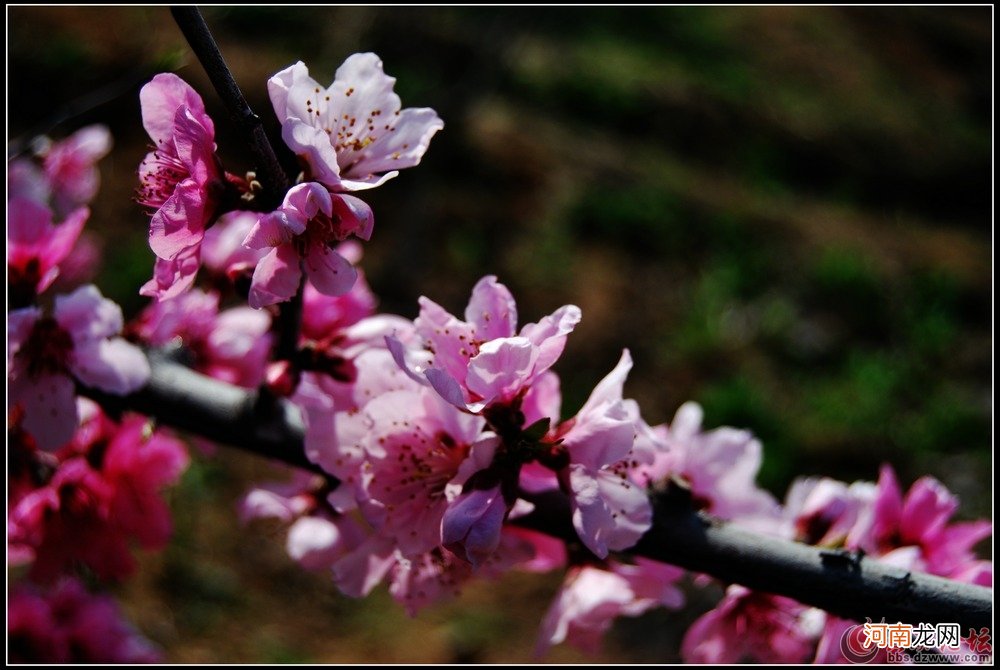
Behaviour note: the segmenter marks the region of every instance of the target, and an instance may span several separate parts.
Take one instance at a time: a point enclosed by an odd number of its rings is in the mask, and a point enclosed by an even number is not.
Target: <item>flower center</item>
[[[321,211],[306,223],[306,230],[295,238],[296,249],[301,257],[305,257],[311,249],[321,246],[332,248],[339,242],[347,238],[351,234],[341,226],[341,217],[335,214],[332,218]]]
[[[13,307],[17,308],[29,305],[33,300],[36,294],[36,288],[41,278],[41,266],[38,258],[31,258],[22,265],[8,265],[8,274],[9,298]]]
[[[162,151],[154,151],[146,156],[140,168],[140,187],[137,193],[137,199],[139,203],[145,206],[159,209],[173,193],[177,185],[190,174],[188,170],[177,156],[170,155]]]

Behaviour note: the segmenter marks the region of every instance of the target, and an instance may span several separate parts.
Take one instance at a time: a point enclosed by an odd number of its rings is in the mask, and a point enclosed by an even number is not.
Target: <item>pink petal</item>
[[[176,111],[181,107],[187,107],[208,131],[214,134],[214,127],[211,120],[207,115],[201,98],[188,84],[172,73],[163,73],[157,75],[140,90],[140,101],[142,110],[143,126],[158,148],[162,144],[172,141]]]
[[[459,320],[433,301],[423,296],[418,300],[420,312],[414,323],[417,334],[424,345],[433,352],[433,366],[442,369],[460,383],[464,383],[470,358],[477,353],[472,342],[476,339],[474,329],[471,325]]]
[[[941,530],[958,508],[958,500],[942,483],[932,477],[926,476],[916,481],[907,493],[900,522],[900,533],[904,539],[917,540],[926,537],[932,537]]]
[[[282,209],[287,212],[294,212],[302,221],[308,221],[314,218],[321,212],[328,216],[333,214],[333,204],[331,195],[325,187],[315,182],[307,182],[295,186],[290,189],[283,200]]]
[[[55,297],[54,318],[73,338],[77,345],[86,341],[109,337],[120,333],[123,325],[123,319],[121,309],[117,304],[104,298],[94,285],[84,285],[68,295]]]
[[[565,566],[567,559],[566,545],[563,541],[546,534],[514,526],[507,526],[504,530],[505,536],[512,536],[529,544],[533,550],[533,557],[529,560],[518,565],[519,569],[534,572],[546,572]]]
[[[27,307],[7,313],[7,362],[8,376],[10,375],[14,357],[29,336],[35,324],[42,314],[42,310],[37,307]]]
[[[95,124],[81,128],[61,142],[56,143],[46,156],[47,163],[56,151],[72,154],[74,162],[83,163],[94,163],[106,155],[112,148],[113,140],[109,129],[105,125]]]
[[[337,232],[338,239],[352,234],[364,240],[369,240],[373,231],[374,219],[372,211],[369,205],[357,197],[339,194],[332,197],[334,218],[340,221]]]
[[[592,412],[602,404],[615,402],[623,400],[623,387],[627,376],[633,365],[629,351],[625,349],[616,367],[604,378],[598,383],[581,409],[580,414]]]
[[[391,335],[386,335],[385,340],[386,346],[398,368],[404,372],[409,378],[421,385],[427,385],[430,381],[419,374],[425,369],[422,364],[423,360],[415,360],[412,352],[407,348],[395,337]],[[459,401],[464,405],[464,398]],[[461,393],[459,393],[459,398],[462,398]]]
[[[248,299],[249,305],[256,309],[269,305],[289,300],[298,291],[301,278],[300,258],[291,244],[276,247],[259,262],[254,272]]]
[[[43,266],[53,266],[63,262],[74,248],[91,211],[86,207],[80,207],[69,214],[62,224],[55,227],[46,251]],[[41,282],[38,288],[39,292],[44,291],[51,283],[53,276]]]
[[[481,346],[478,354],[470,360],[466,377],[466,387],[488,402],[496,398],[510,399],[529,382],[538,356],[538,350],[530,341],[523,337],[513,337],[488,341]]]
[[[8,265],[42,255],[41,250],[47,247],[49,238],[53,232],[51,209],[41,203],[24,197],[16,197],[8,200]]]
[[[676,412],[674,418],[669,427],[669,433],[670,439],[681,442],[689,440],[693,438],[700,432],[703,418],[703,411],[700,405],[690,401],[683,404]]]
[[[175,112],[174,131],[174,143],[178,157],[188,170],[191,177],[201,188],[201,195],[204,203],[212,195],[207,188],[210,180],[219,175],[215,159],[214,131],[204,126],[201,119],[197,118],[188,107],[181,107]]]
[[[314,127],[296,118],[292,117],[282,122],[282,138],[293,152],[305,158],[310,168],[309,178],[319,182],[331,188],[338,189],[342,186],[337,159],[337,155],[331,143],[330,138],[323,129]]]
[[[71,439],[78,425],[78,419],[74,383],[68,376],[60,374],[47,374],[36,377],[30,377],[25,374],[8,381],[8,408],[19,404],[24,410],[23,427],[34,437],[39,448],[44,450],[51,451],[63,446]]]
[[[52,188],[50,180],[32,160],[25,158],[16,158],[8,162],[8,191],[8,202],[18,198],[25,198],[39,203],[46,204],[50,201]]]
[[[522,329],[520,335],[528,339],[540,349],[536,366],[536,374],[546,370],[558,359],[564,349],[567,335],[574,330],[581,318],[581,310],[574,305],[567,305],[560,308],[551,315],[544,318],[536,324],[527,324]]]
[[[499,485],[487,490],[474,490],[463,494],[450,505],[444,515],[441,528],[441,543],[454,553],[477,566],[494,552],[500,544],[500,533],[507,510]]]
[[[188,178],[180,182],[172,193],[153,215],[150,222],[149,243],[152,250],[160,258],[171,260],[193,246],[200,244],[204,234],[206,200],[202,188],[195,179]]]
[[[307,222],[280,209],[260,216],[246,235],[242,243],[246,247],[257,250],[275,247],[292,242],[295,236],[305,231]]]
[[[497,282],[496,276],[490,275],[479,280],[473,289],[470,301],[465,311],[465,321],[474,325],[477,338],[484,341],[500,338],[506,338],[514,336],[517,323],[517,311],[514,299],[507,287]]]
[[[600,558],[606,558],[610,550],[624,550],[634,545],[652,525],[652,509],[645,491],[635,484],[608,470],[592,471],[575,464],[569,466],[569,479],[573,505],[573,524],[580,538],[589,549]]]
[[[357,188],[371,179],[371,175],[412,167],[418,165],[432,138],[438,131],[444,128],[444,123],[432,108],[409,108],[401,111],[391,132],[383,132],[374,143],[370,145],[357,162],[353,164],[349,170],[343,172],[345,188]]]
[[[155,258],[153,277],[141,287],[139,293],[142,295],[155,298],[161,301],[174,298],[190,289],[194,282],[200,265],[198,246],[192,246],[170,260]]]
[[[618,462],[627,457],[634,443],[635,429],[632,420],[621,403],[609,403],[587,413],[578,414],[572,427],[563,437],[563,443],[569,451],[571,461],[595,470]]]
[[[320,293],[330,296],[337,296],[345,294],[350,291],[357,279],[357,271],[348,261],[335,251],[326,245],[316,244],[310,248],[304,260],[305,270],[311,283]]]
[[[279,119],[284,119],[287,113],[288,99],[288,93],[290,88],[297,83],[306,82],[314,85],[314,89],[320,85],[308,76],[308,69],[301,60],[275,74],[268,80],[267,87],[269,96],[276,115]]]
[[[302,504],[297,507],[292,505],[298,498],[286,498],[278,495],[273,492],[260,489],[254,489],[243,498],[239,506],[239,517],[245,523],[252,519],[259,518],[275,518],[284,522],[290,522],[308,508],[303,498]]]
[[[342,535],[336,524],[325,518],[314,516],[305,516],[295,521],[289,529],[286,546],[289,556],[298,562],[307,570],[319,570],[329,568],[345,552]]]
[[[76,344],[70,364],[71,371],[85,385],[119,395],[125,395],[141,388],[148,380],[151,373],[145,354],[137,347],[120,338],[107,339]]]
[[[243,245],[246,237],[260,217],[259,213],[240,210],[224,213],[216,223],[206,230],[201,247],[201,258],[206,267],[220,274],[225,274],[234,266],[242,264],[253,268],[266,251],[246,249]]]
[[[360,598],[368,595],[374,587],[378,585],[396,562],[391,545],[378,536],[373,536],[338,560],[332,567],[334,581],[342,592],[349,597]]]
[[[307,377],[303,377],[293,397],[293,401],[302,411],[306,428],[304,443],[307,458],[321,467],[326,471],[342,478],[348,473],[341,467],[343,459],[339,450],[333,400]]]
[[[551,426],[558,422],[561,406],[561,397],[560,382],[558,376],[550,371],[546,371],[540,377],[536,378],[523,399],[521,409],[525,416],[525,426],[529,426],[543,418],[548,418]]]
[[[432,388],[445,400],[449,403],[461,409],[466,409],[466,399],[461,387],[456,380],[445,372],[436,368],[430,368],[425,371],[425,375]]]

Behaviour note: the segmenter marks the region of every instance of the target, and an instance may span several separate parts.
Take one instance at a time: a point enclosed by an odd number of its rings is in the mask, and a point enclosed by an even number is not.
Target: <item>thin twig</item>
[[[297,292],[289,301],[281,303],[278,316],[275,322],[275,328],[277,339],[273,356],[277,360],[294,360],[297,349],[302,318],[305,282],[305,271],[302,275]]]
[[[257,179],[263,186],[263,195],[268,206],[277,206],[291,185],[291,180],[280,164],[258,116],[252,111],[226,63],[199,9],[193,6],[171,6],[172,15],[204,68],[217,92],[233,118],[244,132],[258,164],[256,173]]]
[[[171,6],[172,15],[204,68],[217,92],[233,118],[244,132],[249,145],[258,163],[256,177],[263,187],[263,192],[256,197],[265,199],[265,204],[271,207],[277,206],[291,186],[291,180],[280,164],[258,116],[252,111],[226,62],[199,9],[193,6]],[[303,284],[292,300],[281,305],[276,323],[277,337],[275,360],[292,360],[297,347],[301,323]]]
[[[830,561],[830,551],[755,534],[695,513],[687,503],[669,498],[656,504],[654,524],[631,552],[752,588],[789,597],[849,619],[912,623],[958,623],[963,630],[992,625],[992,589],[902,570],[867,558],[854,557],[851,561]],[[146,387],[131,396],[115,397],[86,390],[87,394],[116,410],[131,409],[151,415],[164,424],[180,428],[211,439],[316,472],[322,471],[304,456],[303,429],[297,410],[286,400],[277,400],[271,413],[262,417],[254,413],[256,394],[201,375],[154,353],[150,358],[152,376]],[[517,523],[571,542],[579,541],[572,526],[569,503],[564,494],[554,491],[532,497],[537,509]]]

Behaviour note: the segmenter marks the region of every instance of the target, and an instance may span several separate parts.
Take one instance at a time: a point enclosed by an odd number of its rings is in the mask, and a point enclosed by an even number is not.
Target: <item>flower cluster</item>
[[[790,488],[784,505],[774,514],[763,518],[758,514],[734,517],[735,522],[775,536],[869,557],[902,568],[942,576],[962,582],[992,586],[992,562],[977,559],[972,547],[993,532],[990,521],[949,523],[958,506],[957,498],[933,477],[922,477],[903,497],[891,466],[883,465],[877,483],[860,481],[848,484],[827,478],[807,478],[796,480]],[[853,623],[792,600],[731,585],[720,603],[694,623],[683,640],[682,653],[686,661],[705,663],[732,663],[747,660],[765,663],[846,662],[840,642]]]
[[[140,164],[137,200],[150,213],[149,244],[156,258],[152,277],[139,291],[155,300],[126,325],[121,309],[90,284],[47,300],[53,282],[83,276],[73,259],[98,181],[95,163],[111,146],[107,131],[91,126],[60,143],[40,142],[34,159],[17,159],[9,170],[8,274],[14,310],[8,313],[8,560],[37,584],[9,596],[9,634],[26,660],[140,661],[156,656],[120,622],[107,599],[93,598],[65,575],[82,568],[102,580],[122,579],[135,568],[130,546],[163,547],[172,525],[160,491],[177,480],[189,462],[184,446],[140,416],[106,412],[78,395],[125,396],[144,388],[152,372],[140,344],[165,350],[203,374],[257,392],[255,407],[273,411],[279,398],[300,413],[310,470],[292,470],[285,481],[259,485],[244,496],[239,513],[244,521],[265,517],[288,524],[287,553],[306,569],[326,572],[345,594],[360,598],[382,583],[409,614],[458,593],[470,578],[493,578],[508,570],[566,570],[562,585],[542,620],[537,652],[567,641],[593,651],[617,617],[684,606],[683,569],[629,553],[653,525],[655,497],[679,492],[699,511],[759,533],[847,552],[960,581],[991,585],[993,564],[976,558],[972,547],[992,532],[990,522],[950,523],[958,501],[938,480],[921,478],[904,497],[890,467],[884,466],[876,483],[807,479],[794,482],[783,504],[756,484],[764,447],[749,431],[728,427],[704,430],[702,408],[687,402],[670,423],[651,427],[624,388],[634,360],[627,349],[575,414],[564,416],[557,363],[583,314],[572,304],[521,326],[514,296],[494,275],[478,280],[460,316],[423,296],[415,319],[376,313],[376,299],[359,268],[361,244],[373,234],[374,213],[355,193],[376,187],[419,163],[443,123],[431,108],[404,109],[377,55],[349,56],[329,87],[318,84],[301,61],[272,76],[267,89],[285,142],[302,171],[286,191],[225,171],[217,152],[215,127],[198,92],[174,74],[159,74],[141,90],[142,122],[154,145]],[[727,584],[721,602],[691,625],[680,648],[686,662],[835,662],[847,622],[788,598]],[[520,521],[549,499],[566,500],[573,525],[562,540],[529,529]],[[288,310],[271,307],[294,299]]]
[[[65,664],[74,662],[99,664],[120,663],[155,663],[161,661],[161,652],[139,634],[122,618],[114,601],[109,597],[89,594],[80,582],[71,578],[65,578],[49,589],[19,584],[8,594],[8,660],[14,664],[33,663]]]
[[[130,546],[136,543],[147,549],[162,548],[170,538],[171,520],[161,489],[176,482],[187,465],[187,452],[179,441],[153,429],[145,417],[130,415],[114,421],[79,393],[124,396],[141,389],[152,374],[144,351],[124,338],[125,326],[121,308],[90,284],[79,285],[93,275],[97,259],[96,247],[82,232],[100,181],[96,163],[111,148],[107,128],[92,125],[61,141],[37,140],[34,157],[15,157],[8,169],[8,273],[9,309],[7,317],[8,496],[7,501],[8,565],[27,578],[9,593],[8,633],[12,660],[38,662],[153,662],[160,656],[123,622],[110,598],[88,594],[70,575],[81,570],[101,580],[120,580],[135,568]],[[53,295],[56,288],[70,291]]]
[[[347,293],[358,278],[352,263],[334,248],[350,236],[369,240],[375,222],[370,208],[363,200],[346,192],[372,188],[397,175],[399,169],[418,164],[433,135],[444,126],[432,109],[402,109],[399,97],[393,92],[394,78],[385,75],[380,59],[372,53],[352,55],[337,71],[334,82],[327,88],[311,78],[301,61],[271,77],[267,87],[286,142],[303,163],[303,173],[275,211],[256,212],[253,193],[261,187],[249,172],[247,179],[225,172],[217,153],[214,124],[198,94],[175,74],[159,74],[140,93],[144,126],[154,145],[140,165],[137,200],[151,211],[149,243],[157,258],[153,277],[140,292],[163,301],[191,289],[204,256],[203,243],[211,226],[228,212],[252,210],[257,216],[242,241],[254,266],[249,294],[249,306],[259,308],[289,300],[298,293],[304,274],[315,289],[328,297]]]

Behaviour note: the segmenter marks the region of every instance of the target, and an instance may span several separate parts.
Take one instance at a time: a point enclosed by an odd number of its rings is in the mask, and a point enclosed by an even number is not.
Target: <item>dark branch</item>
[[[959,623],[963,629],[991,626],[991,589],[897,568],[844,551],[826,550],[804,544],[780,540],[739,528],[694,512],[684,496],[668,495],[657,501],[653,526],[630,552],[761,591],[787,596],[847,619],[913,623]],[[537,512],[525,520],[525,525],[569,541],[575,541],[575,532],[570,522],[570,509],[566,497],[557,491],[530,497]]]
[[[260,119],[249,106],[224,59],[198,8],[193,6],[171,7],[172,15],[204,68],[217,92],[233,118],[244,133],[257,162],[257,178],[263,186],[268,206],[277,206],[291,185],[291,181],[279,163],[273,148],[267,137]]]
[[[303,270],[298,289],[293,297],[288,302],[281,303],[278,316],[275,321],[274,326],[276,337],[274,360],[292,360],[298,348],[302,317],[306,275]]]
[[[172,15],[204,68],[217,92],[233,118],[244,133],[257,162],[257,180],[263,184],[263,193],[256,197],[265,199],[262,204],[272,208],[277,206],[291,186],[291,180],[280,164],[258,116],[252,111],[226,63],[199,9],[193,6],[177,6],[171,8]],[[302,314],[302,284],[291,301],[281,305],[276,325],[277,337],[275,359],[292,359],[297,346]]]
[[[957,582],[891,567],[876,561],[755,534],[695,513],[682,497],[668,495],[657,502],[653,526],[631,552],[755,589],[786,596],[849,619],[917,623],[955,622],[965,629],[992,625],[992,589]],[[296,410],[285,400],[266,405],[268,415],[258,416],[257,394],[203,376],[154,353],[150,358],[152,376],[145,389],[123,398],[86,392],[113,410],[132,409],[152,416],[165,424],[312,471],[322,472],[304,456],[302,426]],[[579,542],[570,521],[569,502],[563,494],[555,491],[532,497],[537,509],[518,523],[571,542]]]
[[[149,415],[163,424],[295,466],[321,473],[320,469],[306,458],[303,448],[303,428],[298,411],[287,401],[262,400],[258,392],[244,389],[202,375],[172,361],[160,352],[152,351],[148,354],[153,373],[146,386],[128,397],[115,396],[91,389],[81,388],[81,392],[97,401],[111,412],[130,410]]]

